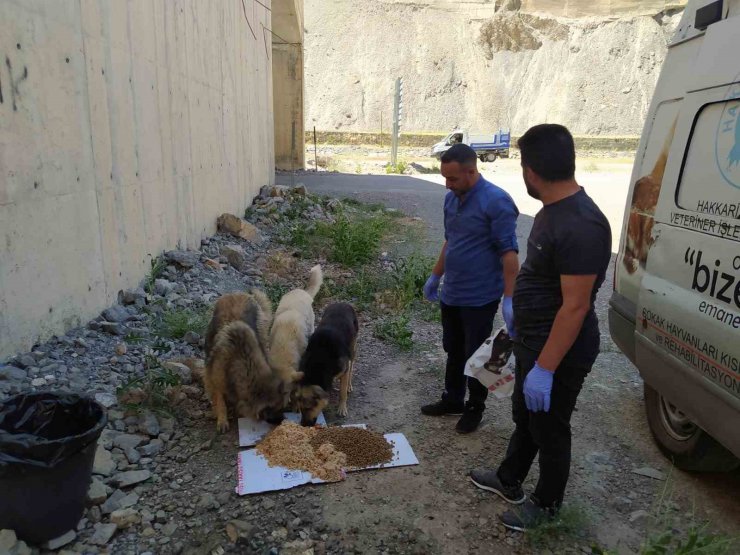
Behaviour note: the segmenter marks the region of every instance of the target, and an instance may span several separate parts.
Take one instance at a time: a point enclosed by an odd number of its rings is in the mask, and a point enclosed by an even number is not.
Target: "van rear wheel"
[[[648,425],[658,446],[665,456],[673,461],[674,465],[682,470],[702,472],[724,472],[733,470],[740,465],[740,460],[695,424],[674,405],[645,382],[644,394]]]
[[[497,154],[493,152],[488,152],[490,153],[486,153],[485,158],[486,161],[489,162],[495,162],[497,158]]]

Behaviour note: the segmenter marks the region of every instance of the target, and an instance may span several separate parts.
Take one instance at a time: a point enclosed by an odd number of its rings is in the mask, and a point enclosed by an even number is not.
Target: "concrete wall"
[[[273,72],[274,95],[273,102],[275,118],[275,149],[276,167],[281,170],[294,170],[303,169],[305,164],[304,124],[303,114],[304,110],[303,44],[279,44],[275,43],[273,47]]]
[[[222,211],[241,213],[261,186],[274,181],[272,90],[270,46],[271,13],[253,1],[229,0],[0,0],[0,357],[33,345],[36,341],[90,319],[115,300],[118,290],[136,285],[148,270],[150,257],[172,247],[197,248],[201,238],[215,232],[215,219]]]
[[[273,103],[275,118],[275,148],[276,168],[283,170],[294,170],[303,169],[305,165],[304,122],[304,70],[303,37],[304,5],[303,0],[280,0],[273,5],[273,17],[272,49],[273,53]]]

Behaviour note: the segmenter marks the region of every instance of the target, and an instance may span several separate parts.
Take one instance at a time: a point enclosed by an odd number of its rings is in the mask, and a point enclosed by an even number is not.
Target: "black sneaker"
[[[483,411],[482,407],[468,405],[466,406],[462,416],[456,424],[456,429],[459,433],[464,434],[470,433],[476,430],[482,419]]]
[[[499,479],[496,471],[481,469],[476,469],[471,471],[469,476],[474,485],[481,489],[495,493],[500,497],[509,503],[518,505],[524,503],[526,498],[524,494],[523,489],[519,486],[508,486],[503,484]]]
[[[463,402],[454,402],[443,399],[435,403],[426,405],[421,407],[422,414],[429,416],[460,415],[463,414],[465,408]]]
[[[540,507],[531,500],[528,499],[520,508],[504,512],[499,518],[505,527],[511,530],[522,532],[535,527],[546,521],[554,518],[554,512]]]

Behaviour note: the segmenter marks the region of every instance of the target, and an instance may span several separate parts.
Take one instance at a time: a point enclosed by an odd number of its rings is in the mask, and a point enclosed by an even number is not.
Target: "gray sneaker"
[[[523,532],[554,518],[555,512],[540,507],[534,502],[528,499],[520,508],[506,511],[500,516],[500,520],[507,529]]]
[[[483,469],[476,469],[471,471],[469,476],[474,485],[481,489],[495,493],[504,500],[512,504],[518,505],[524,503],[526,498],[522,489],[520,486],[508,486],[503,484],[498,477],[496,471]]]

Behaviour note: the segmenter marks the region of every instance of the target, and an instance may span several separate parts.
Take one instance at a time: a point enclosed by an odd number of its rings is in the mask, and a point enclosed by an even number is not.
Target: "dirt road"
[[[467,470],[480,465],[494,465],[502,458],[511,431],[510,402],[489,401],[483,428],[467,438],[454,433],[454,419],[433,419],[420,417],[419,406],[439,395],[444,358],[440,343],[440,325],[415,322],[414,337],[421,350],[405,357],[372,340],[362,343],[358,371],[362,385],[353,401],[352,419],[407,434],[422,463],[418,468],[357,476],[350,481],[322,490],[327,522],[350,532],[345,541],[359,552],[383,551],[411,534],[431,539],[434,553],[488,553],[523,548],[515,537],[505,536],[496,525],[496,515],[505,509],[503,502],[475,490],[466,479]],[[637,371],[609,338],[606,315],[612,280],[612,267],[596,301],[602,336],[602,352],[584,387],[572,424],[574,432],[573,461],[568,500],[587,512],[590,523],[576,549],[595,542],[617,552],[636,552],[647,536],[673,526],[686,530],[692,520],[709,522],[709,527],[736,536],[740,530],[740,502],[736,495],[740,485],[740,471],[723,475],[692,475],[674,469],[653,444],[644,416],[642,383]],[[368,202],[380,202],[426,220],[429,231],[428,251],[433,254],[442,242],[441,205],[445,190],[436,182],[440,178],[309,173],[279,176],[280,183],[303,182],[314,193],[356,198]],[[627,163],[618,171],[592,172],[579,177],[613,223],[616,245],[629,170]],[[536,206],[515,189],[515,161],[508,161],[507,165],[483,173],[512,193],[522,212],[518,228],[522,259]],[[658,471],[663,479],[654,479],[634,472],[646,468]],[[525,488],[533,490],[535,470]]]

